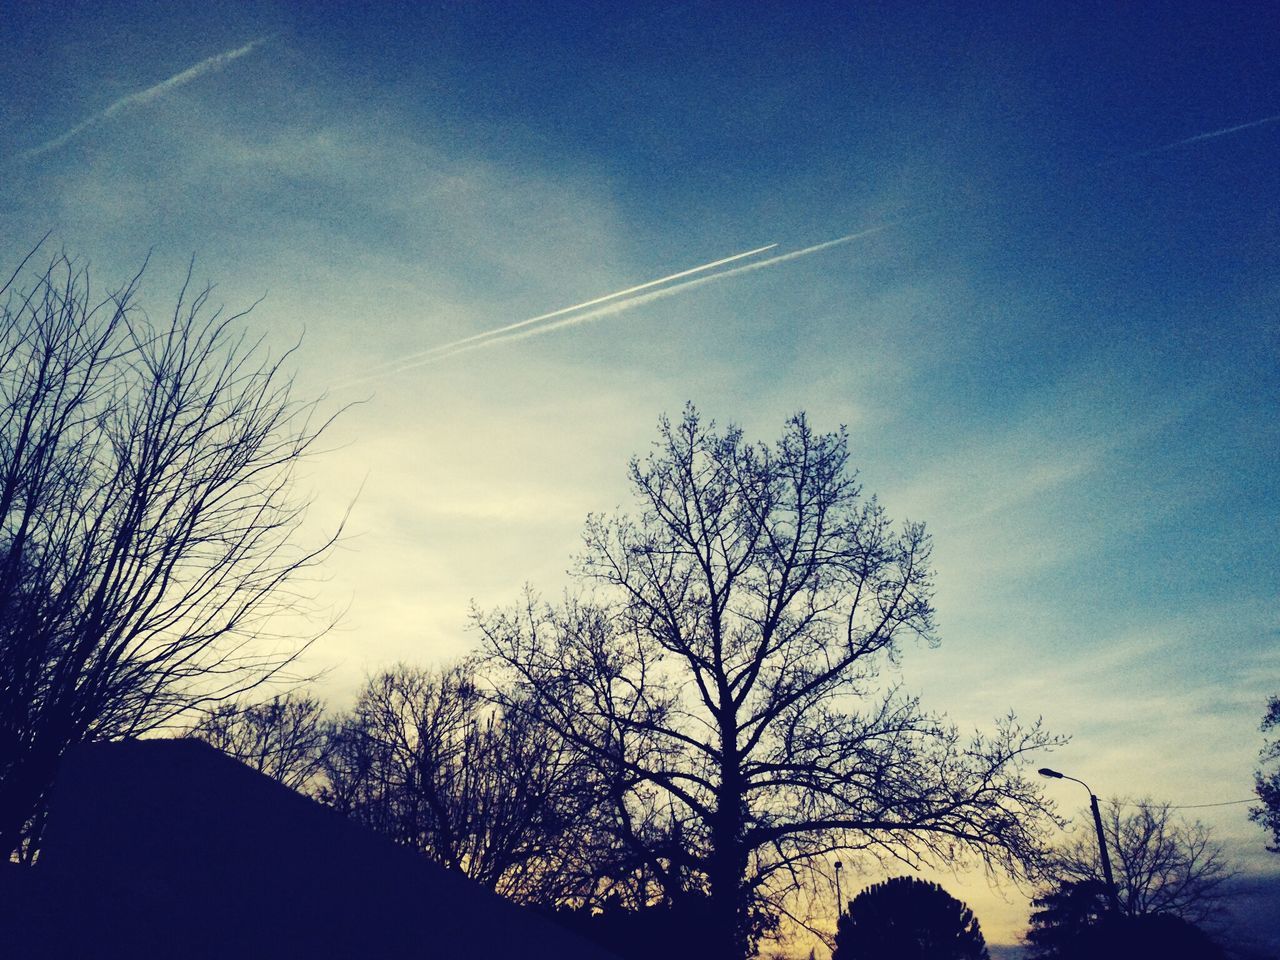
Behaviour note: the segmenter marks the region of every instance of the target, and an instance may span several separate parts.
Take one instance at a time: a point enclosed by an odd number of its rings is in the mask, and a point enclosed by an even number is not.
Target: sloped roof
[[[509,957],[566,960],[614,960],[611,955],[553,923],[355,824],[196,740],[131,741],[83,746],[67,755],[53,795],[37,885],[22,908],[32,956],[341,958],[394,957],[398,960]]]

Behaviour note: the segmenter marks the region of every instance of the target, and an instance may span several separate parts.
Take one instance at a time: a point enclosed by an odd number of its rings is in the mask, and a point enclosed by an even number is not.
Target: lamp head
[[[1064,778],[1064,774],[1049,768],[1039,768],[1038,773],[1042,776],[1049,778],[1059,779]]]

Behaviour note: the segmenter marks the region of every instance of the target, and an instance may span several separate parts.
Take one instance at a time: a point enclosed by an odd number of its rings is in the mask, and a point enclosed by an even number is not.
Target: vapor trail
[[[640,291],[722,266],[776,248],[777,243],[767,245],[674,273],[670,275],[633,286],[571,306],[565,307],[502,327],[468,336],[376,366],[366,373],[338,384],[335,389],[346,388],[384,375],[415,367],[434,358],[439,354],[456,352],[480,346],[481,342],[500,337],[505,339],[505,334],[550,319],[634,294]]]
[[[1280,114],[1270,116],[1221,129],[1198,134],[1184,139],[1145,150],[1129,154],[1119,159],[1105,162],[1101,165],[1106,166],[1126,160],[1147,156],[1204,141],[1228,135],[1280,121]]]
[[[387,375],[404,372],[426,364],[472,350],[529,338],[567,327],[589,322],[613,315],[715,282],[803,257],[874,234],[906,222],[899,220],[883,224],[804,248],[712,274],[678,283],[611,303],[529,329],[493,337],[482,342],[464,343],[460,341],[444,345],[429,355],[410,360],[374,376]]]
[[[146,89],[127,95],[115,101],[98,113],[77,124],[59,136],[14,157],[14,162],[23,162],[60,148],[81,134],[120,113],[148,103],[169,92],[248,54],[273,38],[268,36],[256,39],[245,45],[210,57]]]

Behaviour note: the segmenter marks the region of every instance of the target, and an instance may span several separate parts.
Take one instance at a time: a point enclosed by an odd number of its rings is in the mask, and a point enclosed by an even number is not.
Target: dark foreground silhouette
[[[1225,955],[1207,934],[1194,925],[1175,916],[1155,914],[1135,917],[1105,917],[1062,948],[1057,955],[1062,960],[1197,960],[1225,960]]]
[[[153,740],[83,746],[68,754],[56,784],[41,861],[32,868],[8,867],[0,877],[0,955],[39,958],[335,958],[474,958],[479,956],[566,960],[610,960],[611,954],[544,918],[510,903],[464,878],[365,830],[196,740]]]

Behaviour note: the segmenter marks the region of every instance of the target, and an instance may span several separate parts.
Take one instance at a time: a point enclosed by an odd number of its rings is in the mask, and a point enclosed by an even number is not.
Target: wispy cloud
[[[335,389],[345,388],[386,376],[403,372],[462,353],[498,344],[521,340],[608,317],[712,283],[807,256],[872,235],[900,224],[905,221],[893,221],[783,254],[680,282],[670,282],[775,248],[775,244],[742,253],[611,294],[489,331],[456,340],[382,366],[360,376],[340,383]],[[659,286],[646,293],[638,292]]]
[[[240,47],[229,50],[208,58],[152,86],[120,98],[101,111],[80,122],[62,134],[14,157],[14,162],[25,162],[58,149],[85,132],[122,113],[151,102],[167,93],[204,75],[221,69],[229,63],[250,53],[271,40],[273,36],[265,36],[254,40]]]
[[[1122,157],[1104,162],[1101,167],[1132,159],[1148,156],[1255,128],[1280,122],[1280,113],[1252,121],[1198,134],[1159,146],[1128,154]]]

